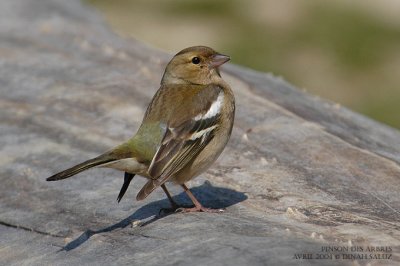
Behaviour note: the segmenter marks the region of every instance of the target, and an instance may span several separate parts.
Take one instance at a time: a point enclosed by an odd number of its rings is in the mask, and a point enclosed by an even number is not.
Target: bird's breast
[[[124,158],[126,159],[122,159],[105,164],[100,167],[103,167],[110,168],[130,173],[133,173],[145,176],[147,175],[147,170],[148,166],[144,164],[139,162],[134,158]]]

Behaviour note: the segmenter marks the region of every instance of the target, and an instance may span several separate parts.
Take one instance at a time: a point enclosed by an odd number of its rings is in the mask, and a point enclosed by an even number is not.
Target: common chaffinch
[[[235,102],[233,93],[230,87],[221,77],[218,67],[227,62],[230,58],[204,46],[195,46],[183,50],[176,54],[168,64],[161,81],[161,86],[154,96],[147,109],[140,127],[135,135],[127,141],[103,154],[49,177],[46,181],[53,181],[67,178],[93,167],[105,167],[117,169],[125,172],[124,182],[117,199],[121,200],[135,174],[148,178],[147,182],[137,195],[137,200],[142,200],[159,186],[163,189],[175,210],[179,207],[173,200],[165,185],[168,180],[181,185],[196,207],[191,208],[178,208],[184,212],[198,211],[209,212],[222,211],[203,207],[187,187],[185,183],[205,171],[219,156],[229,140],[233,126],[235,110]]]

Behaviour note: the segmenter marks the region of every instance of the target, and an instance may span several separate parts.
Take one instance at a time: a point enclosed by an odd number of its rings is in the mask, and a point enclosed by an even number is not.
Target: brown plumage
[[[194,208],[184,209],[184,211],[215,211],[203,207],[194,197],[184,183],[205,171],[217,158],[224,148],[230,136],[233,124],[235,108],[234,97],[229,85],[221,78],[218,67],[230,59],[228,57],[217,53],[210,48],[203,46],[186,48],[174,56],[167,66],[162,79],[160,88],[155,95],[149,105],[137,134],[127,141],[102,155],[50,177],[46,180],[51,181],[63,179],[95,166],[115,168],[126,172],[123,186],[118,197],[118,202],[122,198],[135,173],[145,177],[149,180],[138,194],[137,199],[142,200],[158,187],[162,186],[173,206],[177,206],[173,201],[164,184],[171,181],[181,185],[195,204]]]

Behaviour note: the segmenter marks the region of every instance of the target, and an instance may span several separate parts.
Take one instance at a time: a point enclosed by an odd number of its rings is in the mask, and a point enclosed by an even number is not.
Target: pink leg
[[[223,209],[214,209],[203,207],[199,201],[198,201],[189,189],[185,184],[181,184],[182,187],[194,204],[196,206],[192,208],[179,208],[178,210],[182,212],[205,212],[216,213],[220,213],[224,211]]]

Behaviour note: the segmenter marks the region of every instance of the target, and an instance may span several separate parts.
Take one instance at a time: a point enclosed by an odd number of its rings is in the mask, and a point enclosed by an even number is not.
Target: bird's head
[[[176,54],[168,64],[164,73],[161,84],[193,84],[206,85],[211,83],[220,78],[218,67],[230,60],[230,57],[225,55],[220,54],[208,47],[204,46],[193,46],[185,49]]]

